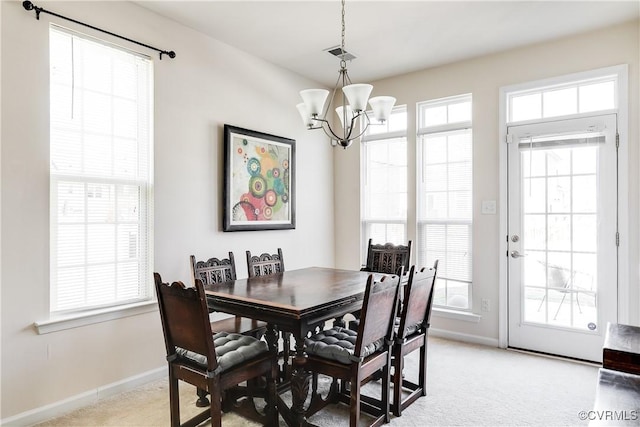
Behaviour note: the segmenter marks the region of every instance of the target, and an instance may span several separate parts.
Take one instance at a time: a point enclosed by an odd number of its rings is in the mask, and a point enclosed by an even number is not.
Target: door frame
[[[507,119],[507,95],[512,92],[554,85],[615,74],[618,82],[617,109],[568,116],[554,117],[552,120],[576,118],[604,114],[617,114],[618,120],[619,147],[618,152],[618,227],[620,238],[618,253],[618,323],[630,323],[629,301],[630,289],[629,284],[629,248],[631,237],[629,231],[629,198],[619,196],[629,194],[628,149],[629,142],[628,113],[628,64],[614,66],[539,80],[525,83],[501,87],[499,91],[499,196],[499,268],[498,337],[499,347],[508,348],[508,245],[507,241],[508,229],[508,190]],[[545,120],[531,120],[509,123],[509,126],[538,123]]]

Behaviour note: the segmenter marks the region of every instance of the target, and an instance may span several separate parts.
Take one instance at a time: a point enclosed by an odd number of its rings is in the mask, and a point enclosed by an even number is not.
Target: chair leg
[[[553,320],[556,320],[558,314],[566,297],[567,293],[565,292],[563,295],[563,297],[554,316]]]
[[[397,416],[401,416],[402,408],[401,400],[402,398],[402,382],[403,362],[403,358],[401,354],[400,348],[395,350],[395,354],[393,362],[394,368],[393,381],[394,379],[394,388],[393,393],[394,397],[392,406],[394,415]]]
[[[545,291],[545,294],[542,299],[540,304],[537,310],[539,312],[542,306],[543,305],[546,298],[547,296]]]
[[[175,376],[171,367],[169,370],[169,389],[170,405],[170,409],[171,427],[180,427],[180,406],[179,401],[178,380]]]
[[[266,378],[267,382],[267,396],[266,400],[267,404],[266,412],[268,424],[274,427],[277,427],[279,423],[277,405],[277,387],[276,383],[277,379],[277,362],[274,362],[271,370],[267,374]]]
[[[424,344],[420,349],[419,364],[419,386],[422,390],[421,396],[427,396],[426,390],[427,376],[427,354],[428,330],[425,335],[425,339]]]
[[[219,384],[214,383],[213,378],[210,382],[211,396],[210,395],[211,401],[210,407],[211,425],[213,427],[222,427],[222,397]]]
[[[580,314],[582,314],[581,305],[580,307],[579,298],[579,292],[576,291],[575,294],[577,306]]]
[[[361,398],[360,391],[361,387],[360,380],[356,375],[356,378],[352,378],[350,386],[350,427],[358,427],[360,419],[360,412]]]
[[[381,404],[384,417],[384,423],[390,423],[390,360],[388,359],[387,363],[383,368]]]

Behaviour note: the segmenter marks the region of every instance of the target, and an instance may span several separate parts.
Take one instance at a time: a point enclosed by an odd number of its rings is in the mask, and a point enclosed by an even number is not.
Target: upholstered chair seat
[[[267,343],[250,336],[234,333],[220,332],[213,335],[214,344],[218,360],[218,372],[224,372],[231,368],[255,357],[263,353],[268,353],[268,348]],[[206,369],[208,363],[206,355],[200,354],[177,347],[176,352],[177,356],[185,362],[189,361],[194,363],[202,369]]]
[[[346,364],[360,361],[383,348],[384,340],[381,339],[369,344],[364,347],[360,357],[354,356],[354,352],[358,335],[356,331],[336,326],[330,329],[324,330],[310,337],[305,339],[306,350],[308,354],[333,360]]]

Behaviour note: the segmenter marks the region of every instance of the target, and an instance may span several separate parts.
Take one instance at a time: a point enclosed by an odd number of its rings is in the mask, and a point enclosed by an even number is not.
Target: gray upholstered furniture
[[[190,255],[190,262],[193,279],[193,284],[198,279],[202,281],[204,285],[213,286],[219,286],[227,284],[236,280],[237,276],[236,271],[235,260],[233,252],[228,252],[228,258],[219,259],[214,257],[204,261],[197,261],[194,255]],[[235,316],[213,321],[211,324],[213,332],[222,332],[246,334],[259,338],[263,335],[266,329],[266,323],[264,322],[239,316]],[[209,312],[214,312],[209,302],[208,301]]]
[[[278,416],[276,408],[276,356],[268,350],[266,343],[250,336],[223,332],[212,334],[203,283],[197,278],[194,287],[187,288],[182,282],[163,283],[159,273],[154,273],[154,277],[166,347],[166,354],[169,370],[170,414],[172,427],[183,425],[198,425],[210,418],[212,426],[221,426],[222,408],[222,397],[225,391],[234,389],[241,383],[247,382],[247,394],[241,405],[233,405],[232,409],[241,413],[249,418],[264,424],[277,425]],[[178,384],[179,380],[189,383],[210,394],[211,403],[209,408],[181,424]],[[253,397],[260,392],[254,388],[262,377],[266,378],[266,390],[261,391],[266,401],[264,413],[258,412],[253,402]]]
[[[337,326],[313,335],[305,340],[307,356],[304,367],[312,373],[312,398],[307,414],[311,415],[331,402],[342,402],[350,405],[350,427],[359,426],[361,407],[375,417],[372,426],[376,426],[389,422],[390,388],[390,366],[391,360],[390,347],[393,337],[400,280],[400,276],[384,276],[378,281],[374,281],[374,275],[370,275],[367,282],[361,311],[362,315],[358,331],[353,331]],[[382,370],[380,399],[361,395],[361,387],[372,379],[373,374]],[[322,398],[318,392],[318,373],[335,378],[330,392],[326,399]],[[342,386],[338,388],[338,380],[342,381]],[[349,391],[345,388],[348,381]]]

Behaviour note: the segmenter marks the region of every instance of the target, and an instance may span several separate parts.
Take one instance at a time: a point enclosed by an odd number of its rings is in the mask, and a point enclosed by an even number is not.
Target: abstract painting
[[[241,128],[225,124],[224,129],[224,231],[238,231],[284,229],[295,229],[295,140]]]

